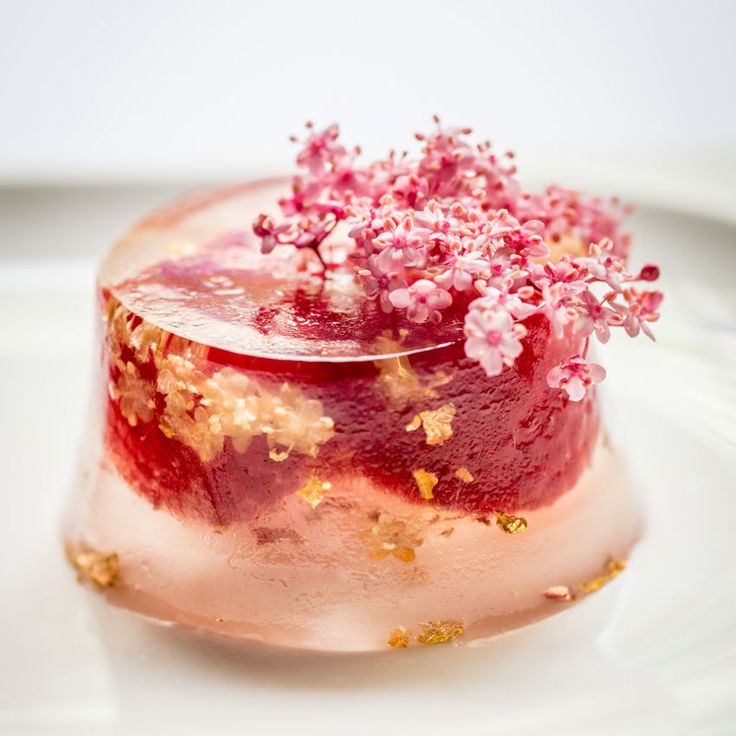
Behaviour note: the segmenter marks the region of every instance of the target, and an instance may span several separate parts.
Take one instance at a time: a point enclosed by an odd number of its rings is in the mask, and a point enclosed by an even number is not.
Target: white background
[[[283,2],[174,1],[0,0],[0,183],[242,177],[287,169],[293,152],[285,140],[309,117],[320,123],[341,122],[347,138],[376,153],[409,140],[412,132],[430,126],[430,114],[438,112],[449,122],[472,126],[505,147],[521,150],[525,160],[554,151],[571,157],[608,154],[672,159],[719,160],[736,149],[735,42],[736,4],[727,0],[607,2],[467,2],[463,1]]]

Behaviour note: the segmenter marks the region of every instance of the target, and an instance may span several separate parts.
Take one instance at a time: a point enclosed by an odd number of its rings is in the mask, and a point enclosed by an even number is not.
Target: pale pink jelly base
[[[529,529],[513,535],[462,513],[411,504],[347,472],[315,510],[293,494],[259,519],[218,528],[158,511],[126,486],[107,460],[83,474],[78,498],[64,532],[69,541],[83,540],[93,548],[119,554],[120,584],[105,593],[110,602],[152,618],[229,636],[295,648],[342,651],[385,650],[391,629],[400,625],[418,632],[422,621],[455,620],[465,624],[464,641],[482,638],[561,610],[566,604],[545,599],[544,590],[555,585],[575,585],[598,576],[609,559],[625,557],[640,531],[639,515],[624,468],[604,443],[573,490],[562,495],[552,506],[523,513]],[[409,521],[423,530],[414,562],[405,562],[390,554],[382,560],[371,559],[371,514],[378,510]]]

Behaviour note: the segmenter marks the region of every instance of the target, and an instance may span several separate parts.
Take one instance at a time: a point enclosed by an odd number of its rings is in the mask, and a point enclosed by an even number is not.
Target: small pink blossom
[[[297,156],[297,164],[306,168],[313,174],[321,173],[326,166],[336,163],[340,158],[346,154],[346,149],[338,142],[339,132],[339,127],[334,124],[321,131],[311,132],[313,127],[309,123],[307,126],[310,132],[301,150]]]
[[[432,189],[436,194],[443,195],[456,191],[458,187],[462,187],[462,181],[468,172],[473,172],[477,162],[476,154],[470,145],[462,138],[471,132],[469,128],[444,130],[440,128],[436,134],[432,136],[416,135],[419,140],[425,141],[424,155],[418,164],[418,172],[432,182]]]
[[[663,300],[663,294],[658,291],[638,291],[632,288],[627,288],[622,292],[627,305],[622,305],[618,303],[612,303],[613,308],[617,310],[623,318],[623,326],[626,332],[632,337],[638,336],[640,330],[651,339],[655,338],[649,324],[658,320],[660,316],[658,310]]]
[[[501,373],[505,365],[510,366],[521,353],[523,348],[521,340],[526,334],[526,328],[522,325],[514,322],[508,310],[499,305],[492,308],[473,306],[465,316],[464,332],[466,336],[465,351],[467,356],[478,361],[490,377]]]
[[[402,175],[397,178],[392,188],[391,193],[396,200],[405,203],[410,209],[421,209],[426,202],[429,189],[429,182],[425,178],[412,173]]]
[[[372,195],[373,189],[371,179],[368,173],[355,167],[352,159],[345,159],[334,167],[332,171],[325,177],[325,184],[332,197],[341,197],[348,201],[356,197],[368,197]]]
[[[481,229],[476,240],[476,247],[482,247],[491,255],[495,255],[495,253],[506,246],[507,242],[520,227],[518,220],[506,210],[502,209],[495,213]]]
[[[302,172],[293,178],[290,194],[280,199],[281,221],[262,214],[252,225],[265,253],[284,243],[314,249],[320,257],[320,246],[344,221],[352,247],[347,256],[368,299],[376,300],[382,310],[405,309],[409,318],[417,322],[438,322],[455,297],[469,303],[465,325],[467,354],[480,360],[489,375],[495,375],[519,355],[525,327],[518,322],[538,312],[546,317],[556,338],[563,338],[570,326],[584,338],[595,333],[602,342],[609,340],[610,328],[622,326],[629,335],[645,334],[652,338],[651,324],[658,319],[662,293],[632,289],[631,283],[656,281],[660,271],[655,265],[647,264],[637,273],[629,273],[625,262],[629,238],[621,228],[621,216],[628,211],[613,200],[590,198],[555,185],[538,194],[524,192],[518,182],[512,154],[497,155],[487,141],[471,146],[466,128],[444,128],[436,118],[436,132],[416,136],[422,147],[417,159],[398,152],[372,163],[360,163],[359,148],[347,149],[340,141],[337,125],[316,132],[311,125],[296,160]],[[576,356],[549,373],[552,380],[579,399],[586,386],[602,377],[601,370]],[[563,238],[590,245],[586,256],[549,261],[549,243]],[[592,291],[595,284],[607,284],[611,291],[600,298]]]
[[[537,311],[537,306],[527,301],[534,295],[534,290],[530,287],[523,287],[514,293],[498,289],[492,286],[481,286],[479,290],[482,296],[472,302],[469,308],[493,309],[497,306],[503,307],[516,319],[525,319]]]
[[[292,231],[292,225],[287,222],[276,225],[270,217],[264,214],[260,214],[253,222],[253,230],[256,236],[261,239],[261,246],[262,252],[267,254],[272,252],[276,246],[289,240],[289,235]]]
[[[482,247],[492,255],[502,251],[519,254],[523,254],[525,258],[535,258],[546,257],[550,251],[542,236],[543,230],[543,223],[538,220],[530,220],[522,224],[506,210],[500,210],[482,226],[476,240],[476,247]]]
[[[550,249],[544,239],[544,223],[539,220],[528,220],[523,223],[515,234],[514,245],[516,252],[523,252],[526,257],[533,258],[546,258],[550,253]]]
[[[553,333],[557,338],[562,338],[567,325],[575,319],[577,314],[570,298],[571,294],[570,287],[562,281],[552,284],[542,283],[542,300],[540,308],[547,317],[551,325]]]
[[[622,325],[623,319],[615,310],[604,304],[600,303],[590,291],[586,290],[579,296],[580,300],[578,307],[580,313],[574,325],[575,332],[583,336],[588,336],[595,333],[601,343],[605,343],[610,339],[610,326]]]
[[[570,400],[576,402],[583,399],[589,386],[598,384],[604,380],[606,373],[603,367],[594,363],[589,363],[579,355],[565,359],[547,373],[547,383],[552,388],[562,388],[568,395]]]
[[[430,233],[428,229],[415,226],[413,218],[407,216],[399,225],[380,234],[373,239],[373,245],[381,249],[377,259],[377,265],[384,272],[391,272],[400,267],[423,267],[426,257],[425,249]]]
[[[489,260],[478,251],[460,252],[455,251],[449,254],[443,264],[445,270],[435,278],[435,282],[446,289],[453,287],[458,291],[465,291],[472,287],[475,275],[489,268]]]
[[[614,290],[620,292],[622,288],[621,283],[625,269],[622,261],[616,256],[612,255],[613,245],[609,239],[603,239],[599,244],[591,243],[588,257],[574,258],[573,263],[582,268],[594,279],[606,283]]]
[[[420,279],[412,284],[407,288],[402,288],[391,292],[388,297],[392,305],[397,308],[406,309],[408,318],[414,322],[421,323],[428,321],[436,323],[442,319],[441,310],[449,307],[452,303],[452,297],[449,292],[436,285],[433,281],[426,279]]]
[[[367,298],[373,300],[377,299],[382,310],[387,313],[393,310],[393,306],[390,300],[391,293],[399,289],[407,289],[407,282],[399,275],[395,273],[387,274],[382,273],[375,267],[375,255],[368,259],[368,269],[357,269],[357,276],[364,289]]]
[[[433,200],[428,203],[427,207],[422,210],[415,212],[415,221],[418,226],[431,230],[432,235],[429,237],[434,240],[445,240],[448,234],[456,225],[445,213],[436,201]]]
[[[491,260],[487,278],[482,279],[486,283],[478,283],[476,288],[482,293],[483,287],[489,286],[504,292],[508,292],[513,289],[520,294],[520,298],[527,300],[532,299],[537,293],[534,287],[526,283],[530,274],[526,269],[522,268],[520,263],[513,258],[498,258]],[[521,293],[526,295],[521,298]],[[523,292],[519,290],[523,288]]]
[[[587,289],[585,281],[586,271],[566,258],[564,258],[556,262],[547,262],[541,265],[537,264],[533,264],[530,268],[530,272],[535,280],[541,282],[545,280],[551,283],[564,283],[566,294],[577,294]]]

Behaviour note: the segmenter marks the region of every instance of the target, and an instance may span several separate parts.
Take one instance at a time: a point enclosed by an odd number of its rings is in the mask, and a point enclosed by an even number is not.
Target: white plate
[[[182,632],[150,625],[102,604],[95,595],[77,586],[62,556],[57,516],[70,481],[87,393],[90,363],[92,264],[3,265],[0,275],[0,365],[3,395],[0,411],[1,492],[0,537],[0,729],[5,733],[131,734],[135,733],[292,734],[538,734],[544,732],[578,734],[736,734],[736,408],[736,290],[736,227],[728,224],[645,207],[634,217],[635,259],[660,262],[667,296],[657,345],[619,338],[606,348],[608,426],[640,487],[649,525],[624,574],[598,594],[544,622],[504,635],[481,647],[452,646],[369,655],[309,655],[207,642]]]

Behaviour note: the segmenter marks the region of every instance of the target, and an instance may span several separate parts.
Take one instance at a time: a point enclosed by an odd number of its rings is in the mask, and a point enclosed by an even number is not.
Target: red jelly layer
[[[247,355],[182,340],[171,343],[175,352],[186,353],[201,372],[208,375],[229,367],[276,389],[285,382],[298,387],[305,397],[321,401],[323,413],[334,421],[334,436],[319,447],[316,457],[295,452],[279,463],[270,457],[265,436],[256,436],[246,450],[239,453],[228,438],[217,456],[204,460],[189,446],[161,431],[164,397],[156,392],[157,368],[151,363],[140,363],[132,346],[123,346],[119,359],[108,362],[111,387],[120,380],[120,362],[137,364],[141,379],[151,387],[152,415],[131,425],[113,389],[107,403],[107,443],[119,471],[132,488],[156,505],[179,514],[224,524],[253,517],[305,484],[311,473],[318,473],[320,481],[339,483],[352,474],[365,477],[381,488],[412,501],[481,514],[537,508],[550,503],[574,485],[588,463],[598,432],[598,418],[593,391],[581,403],[570,402],[563,391],[548,388],[545,375],[559,360],[583,347],[580,338],[554,339],[544,318],[535,315],[526,321],[528,332],[521,357],[499,376],[490,379],[477,364],[464,356],[459,320],[449,318],[443,328],[447,344],[423,350],[431,331],[382,313],[374,303],[359,297],[355,303],[327,299],[309,278],[307,288],[277,287],[253,274],[228,268],[217,273],[229,289],[242,289],[240,304],[250,320],[248,340],[278,346],[281,355],[309,346],[304,360]],[[202,282],[191,262],[153,268],[119,290],[123,295],[189,294],[188,310],[217,311],[217,299],[197,301]],[[450,437],[440,444],[429,444],[423,426],[408,432],[416,415],[450,405],[454,410]],[[430,498],[423,496],[413,473],[421,469],[437,477]],[[214,264],[208,263],[206,279],[211,283]],[[384,357],[394,349],[403,354],[401,358]],[[322,351],[332,348],[337,355],[323,356]]]
[[[334,485],[362,477],[380,489],[410,500],[482,515],[495,511],[511,512],[545,506],[573,487],[587,465],[598,436],[598,414],[593,390],[579,403],[570,402],[563,391],[547,387],[546,372],[563,358],[584,350],[584,340],[571,335],[556,340],[540,315],[528,319],[523,353],[514,365],[492,379],[464,355],[462,325],[465,304],[457,303],[445,312],[441,325],[417,325],[396,312],[386,314],[362,293],[349,262],[323,278],[301,254],[282,248],[262,257],[254,238],[241,227],[278,196],[283,182],[268,182],[223,190],[181,202],[143,221],[115,246],[102,268],[101,309],[107,314],[116,307],[125,315],[128,333],[115,336],[113,321],[106,322],[105,370],[110,384],[105,413],[107,445],[116,467],[130,487],[157,506],[177,514],[223,524],[253,517],[303,486],[312,475]],[[318,400],[321,414],[333,420],[334,434],[314,448],[274,449],[262,433],[237,446],[229,436],[209,454],[167,428],[167,395],[160,388],[162,363],[141,356],[141,344],[128,331],[142,323],[166,331],[158,356],[185,355],[203,378],[234,370],[276,394],[285,382],[305,401]],[[435,444],[415,417],[444,408],[453,416]],[[183,418],[194,423],[204,397],[189,392]],[[130,400],[120,394],[132,384],[139,393],[140,405],[131,415]],[[435,486],[420,488],[414,470],[436,476]],[[207,430],[200,421],[198,441],[207,443]]]

